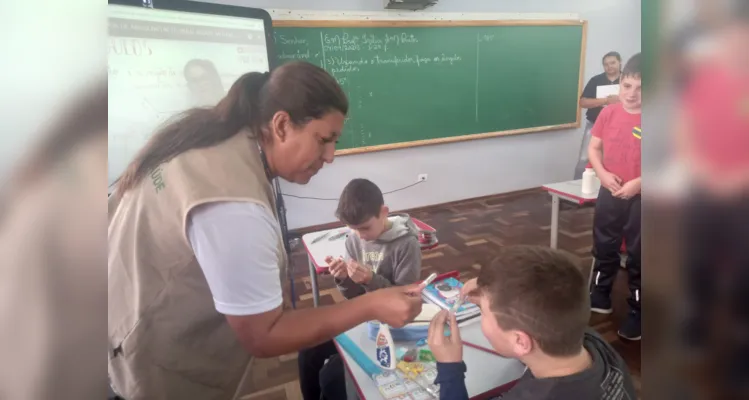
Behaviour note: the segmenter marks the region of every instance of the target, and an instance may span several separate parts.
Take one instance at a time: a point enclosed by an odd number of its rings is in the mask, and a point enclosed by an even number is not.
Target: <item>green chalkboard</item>
[[[581,21],[448,22],[338,21],[273,21],[276,51],[280,63],[302,59],[323,67],[337,79],[349,97],[350,109],[337,154],[361,152],[579,126],[578,101],[582,75],[581,60],[584,56],[585,23]]]

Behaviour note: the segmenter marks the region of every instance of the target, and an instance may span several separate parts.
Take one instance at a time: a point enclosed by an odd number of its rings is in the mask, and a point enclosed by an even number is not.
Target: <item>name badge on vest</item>
[[[641,127],[634,127],[632,131],[633,136],[641,140]]]

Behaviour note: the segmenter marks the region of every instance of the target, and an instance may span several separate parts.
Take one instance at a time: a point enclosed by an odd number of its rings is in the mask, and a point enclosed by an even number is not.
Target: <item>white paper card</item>
[[[381,393],[386,399],[392,399],[398,396],[406,395],[408,394],[405,387],[406,386],[399,382],[395,382],[389,384],[378,386]]]
[[[596,95],[597,98],[605,98],[609,96],[610,95],[618,95],[619,93],[619,84],[613,84],[611,85],[603,85],[597,86]]]
[[[377,385],[380,386],[391,384],[397,382],[398,382],[398,377],[395,373],[387,372],[382,373],[384,374],[376,375],[374,378]]]

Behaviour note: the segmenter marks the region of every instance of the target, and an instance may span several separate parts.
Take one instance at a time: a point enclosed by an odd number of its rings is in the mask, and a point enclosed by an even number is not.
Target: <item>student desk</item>
[[[560,199],[581,205],[595,202],[599,193],[585,194],[582,193],[582,179],[543,185],[542,189],[548,192],[552,198],[551,223],[551,240],[550,247],[556,249],[558,245],[559,213],[560,203]]]
[[[328,272],[328,264],[324,261],[327,256],[339,257],[345,255],[345,235],[335,240],[329,240],[339,234],[345,234],[350,232],[349,228],[343,227],[337,228],[313,232],[303,235],[302,240],[308,256],[308,260],[310,279],[312,287],[313,301],[315,308],[319,303],[319,292],[317,276],[319,274]],[[431,249],[437,246],[438,242],[435,229],[423,222],[415,218],[411,218],[412,221],[420,231],[419,238],[421,245],[422,251]]]
[[[526,368],[523,364],[516,360],[502,357],[488,352],[464,345],[463,357],[467,366],[466,381],[469,397],[475,400],[481,400],[495,397],[509,390],[523,374]],[[383,398],[372,379],[359,366],[353,358],[335,343],[342,356],[346,370],[348,383],[352,384],[356,396],[349,395],[349,399],[358,398],[364,400],[377,400]],[[367,332],[367,324],[364,323],[346,332],[350,339],[374,360],[375,350],[375,342],[369,339]],[[481,332],[480,322],[478,321],[461,328],[461,336],[464,341],[469,341],[478,346],[491,348],[487,340]]]

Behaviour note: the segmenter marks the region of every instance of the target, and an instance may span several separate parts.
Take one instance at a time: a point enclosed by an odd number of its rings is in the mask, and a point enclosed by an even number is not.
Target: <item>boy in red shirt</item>
[[[630,296],[628,300],[630,312],[618,331],[620,337],[630,340],[641,340],[641,253],[640,249],[641,227],[641,83],[641,57],[639,52],[627,62],[620,78],[620,102],[604,108],[593,127],[591,141],[588,149],[589,159],[602,185],[596,203],[593,232],[595,265],[591,287],[591,311],[608,315],[613,311],[610,294],[620,263],[619,251],[624,238],[628,255],[626,265],[629,281]]]

